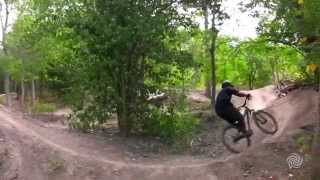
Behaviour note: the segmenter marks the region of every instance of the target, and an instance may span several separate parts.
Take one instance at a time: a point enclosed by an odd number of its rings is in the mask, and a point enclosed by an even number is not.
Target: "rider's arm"
[[[235,88],[231,88],[230,86],[229,92],[233,95],[240,97],[249,97],[252,95],[236,90]]]
[[[252,95],[242,92],[238,91],[238,93],[234,95],[241,97],[249,97]]]

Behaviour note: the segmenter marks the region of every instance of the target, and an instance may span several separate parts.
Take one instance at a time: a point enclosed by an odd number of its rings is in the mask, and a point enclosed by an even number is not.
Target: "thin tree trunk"
[[[126,108],[123,103],[122,103],[118,105],[122,107],[118,107],[117,113],[118,123],[118,127],[121,135],[128,136],[128,133],[129,135],[127,128],[128,130],[127,120],[128,118],[127,117]]]
[[[212,88],[211,93],[211,104],[214,105],[215,105],[216,89],[216,65],[215,52],[216,42],[216,38],[217,36],[215,32],[214,33],[212,40],[211,55],[211,66],[212,70],[211,79],[212,77],[211,84]]]
[[[40,101],[43,96],[43,88],[44,90],[42,83],[42,81],[38,81],[38,91],[39,91],[38,95],[38,99],[40,99]]]
[[[280,79],[279,72],[279,64],[277,59],[275,59],[275,71],[276,83],[279,83]]]
[[[25,82],[24,84],[25,78],[24,64],[24,60],[22,58],[22,65],[21,80],[21,105],[24,110],[25,104],[25,99],[26,95],[25,97],[26,92],[25,87]]]
[[[227,77],[227,73],[226,69],[227,63],[227,59],[225,59],[223,65],[224,66],[223,71],[223,79],[226,79]]]
[[[248,87],[251,91],[252,87],[251,82],[252,82],[251,75],[251,69],[250,72],[247,74],[249,74],[248,79]]]
[[[127,81],[126,80],[124,68],[122,67],[123,69],[120,70],[120,74],[119,91],[120,98],[117,109],[118,121],[118,126],[121,134],[127,136],[129,136],[131,130],[129,124],[129,119],[128,115],[129,111],[128,106],[127,85]]]
[[[248,60],[248,88],[251,89],[251,80],[252,70],[252,66],[250,58],[248,58],[249,62]]]
[[[5,10],[4,20],[3,20],[1,15],[1,20],[2,38],[2,43],[3,51],[6,56],[8,56],[7,46],[6,41],[6,35],[8,27],[9,12],[9,5],[8,0],[4,0]],[[10,107],[12,104],[12,99],[10,93],[10,76],[9,72],[6,72],[5,75],[5,79],[4,81],[5,85],[6,100],[6,104]]]
[[[32,79],[31,84],[32,99],[32,105],[35,105],[36,99],[36,92],[35,85],[35,81],[36,80]]]
[[[270,60],[271,72],[272,70],[273,84],[276,85],[277,85],[276,77],[275,73],[275,69],[274,64],[272,61],[272,59]]]
[[[12,107],[12,99],[10,93],[10,77],[9,73],[5,73],[5,78],[4,82],[6,98],[6,105],[10,107],[11,105]]]
[[[21,104],[22,108],[24,108],[25,100],[25,90],[24,79],[24,75],[21,80]]]
[[[215,11],[216,10],[212,9],[212,29],[211,27],[212,32],[211,32],[212,34],[210,54],[211,56],[211,91],[211,104],[213,108],[215,104],[216,90],[216,59],[215,55],[216,47],[216,42],[218,34],[218,32],[215,26]]]
[[[1,94],[5,94],[4,81],[5,77],[4,79],[4,75],[3,78],[0,79],[0,92]]]
[[[202,3],[202,8],[204,15],[204,22],[205,28],[204,37],[204,41],[203,41],[205,48],[206,51],[205,52],[206,57],[207,57],[207,53],[210,52],[209,37],[209,18],[208,5],[206,0],[203,0]],[[211,88],[211,84],[210,79],[206,79],[206,95],[211,98],[212,92]]]
[[[204,14],[204,18],[205,22],[204,23],[205,27],[205,31],[208,31],[209,26],[209,22],[208,18],[209,20],[208,15],[208,6],[206,1],[203,1],[202,8]]]
[[[17,92],[18,90],[18,86],[17,88],[18,85],[17,81],[14,81],[14,92]]]
[[[182,75],[183,73],[182,82],[182,94],[184,97],[185,93],[185,72],[183,69]]]

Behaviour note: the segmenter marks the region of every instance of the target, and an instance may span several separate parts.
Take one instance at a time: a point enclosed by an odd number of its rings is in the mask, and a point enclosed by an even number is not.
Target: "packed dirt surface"
[[[301,127],[313,123],[317,118],[317,93],[311,89],[293,91],[286,97],[278,99],[272,87],[268,87],[249,92],[254,96],[249,107],[256,109],[263,109],[273,115],[279,125],[279,131],[273,136],[263,134],[254,126],[253,144],[246,152],[236,155],[229,153],[219,141],[222,128],[226,125],[219,118],[204,118],[204,123],[202,129],[196,136],[191,144],[190,153],[174,154],[154,153],[143,152],[139,155],[139,148],[135,149],[135,145],[131,144],[109,132],[107,135],[87,134],[69,130],[62,123],[53,123],[49,121],[40,121],[43,117],[30,117],[6,107],[0,107],[0,180],[127,180],[209,180],[268,179],[281,180],[298,178],[301,169],[295,171],[289,170],[286,159],[290,153],[294,153],[300,151],[294,142],[293,135],[298,132]],[[202,105],[209,102],[202,94],[194,93],[188,97],[196,100]],[[67,109],[54,113],[54,116],[63,117]],[[155,148],[155,151],[161,151],[162,146],[155,142],[157,147],[149,146],[145,148]],[[234,99],[235,104],[241,104],[244,99]],[[206,113],[200,113],[200,116],[206,116]],[[308,158],[304,164],[308,163]]]

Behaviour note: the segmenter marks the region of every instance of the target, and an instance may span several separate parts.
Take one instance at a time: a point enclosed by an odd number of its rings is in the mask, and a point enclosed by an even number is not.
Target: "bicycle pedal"
[[[260,120],[261,124],[263,124],[263,125],[267,123],[267,120],[263,120],[265,121],[261,121]]]
[[[236,143],[240,140],[246,137],[244,136],[237,136],[239,137],[235,137],[233,140],[233,143]]]

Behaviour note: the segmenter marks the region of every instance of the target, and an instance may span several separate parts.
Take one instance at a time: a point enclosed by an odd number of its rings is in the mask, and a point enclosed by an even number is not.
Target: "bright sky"
[[[247,13],[244,13],[239,10],[239,5],[238,5],[241,0],[226,0],[225,6],[226,10],[230,17],[230,19],[226,20],[220,30],[221,30],[221,34],[230,35],[238,37],[242,39],[247,38],[253,38],[257,36],[256,29],[258,25],[259,21],[259,19],[258,18],[254,18]]]
[[[251,38],[255,38],[257,36],[256,29],[258,25],[259,20],[260,19],[251,17],[248,12],[244,13],[239,10],[239,2],[244,1],[250,1],[248,0],[224,0],[224,2],[223,7],[230,17],[230,19],[225,20],[223,25],[220,28],[219,26],[220,34],[224,35],[228,35],[240,38],[241,39]],[[16,12],[14,12],[10,14],[10,19],[9,21],[11,25],[13,24],[16,18]],[[195,19],[197,20],[202,28],[204,25],[204,19],[200,17],[199,17]],[[0,32],[0,39],[2,39],[1,34]],[[1,3],[4,0],[0,0]],[[10,31],[10,26],[9,29]]]
[[[258,18],[254,18],[248,14],[250,13],[248,12],[241,12],[239,9],[239,3],[244,0],[225,0],[223,6],[223,7],[230,17],[230,19],[225,20],[223,25],[219,28],[220,34],[224,35],[228,35],[237,37],[241,39],[254,38],[257,36],[256,29],[258,25],[259,21],[259,19]],[[195,20],[200,23],[201,27],[205,26],[204,25],[204,19],[199,17]]]
[[[6,30],[10,31],[12,29],[12,25],[13,25],[17,17],[16,18],[17,14],[17,13],[16,9],[11,9],[10,7],[10,12],[8,20],[8,29]],[[2,20],[0,24],[1,27],[2,23],[4,24],[5,18],[6,13],[4,9],[6,7],[2,4],[4,4],[3,0],[0,0],[0,8],[1,12],[0,13],[0,17]],[[2,28],[0,28],[0,40],[2,40]]]

